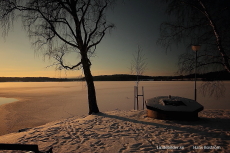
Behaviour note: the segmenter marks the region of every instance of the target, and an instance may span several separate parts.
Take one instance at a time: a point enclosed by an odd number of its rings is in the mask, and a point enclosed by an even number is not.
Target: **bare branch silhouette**
[[[179,68],[178,73],[181,74],[190,74],[194,71],[195,65],[195,53],[191,51],[191,46],[195,44],[201,44],[202,48],[198,52],[197,63],[198,73],[205,73],[215,71],[220,71],[225,70],[230,73],[230,36],[230,19],[228,16],[230,13],[230,1],[202,0],[164,0],[164,2],[168,3],[168,7],[166,11],[167,14],[172,16],[172,20],[164,23],[162,23],[160,30],[161,30],[161,34],[158,40],[158,43],[166,48],[166,50],[171,49],[173,45],[184,44],[190,50],[180,55],[178,63]],[[213,81],[215,82],[209,82],[202,84],[202,89],[206,91],[212,95],[219,93],[221,97],[224,90],[224,88],[220,90],[221,87],[224,87],[222,83]],[[209,92],[207,86],[211,87]],[[213,91],[213,90],[215,86],[217,91]]]
[[[91,66],[90,58],[94,54],[96,47],[103,39],[107,31],[111,30],[114,26],[114,25],[106,21],[106,13],[107,8],[111,7],[115,0],[0,0],[0,23],[3,29],[3,36],[6,36],[10,28],[12,27],[16,17],[20,17],[22,20],[24,28],[28,34],[36,51],[41,51],[45,57],[56,60],[52,65],[57,67],[56,69],[78,70],[83,68],[84,73],[88,88],[88,92],[89,114],[95,113],[99,112],[96,99],[96,94],[93,79],[90,68]],[[77,64],[69,65],[65,60],[65,55],[73,53],[72,52],[80,54],[80,60],[75,62]]]
[[[138,49],[133,56],[133,58],[131,62],[131,66],[130,71],[131,69],[131,74],[136,74],[137,78],[137,85],[138,87],[139,79],[138,81],[138,76],[142,75],[146,69],[147,65],[146,59],[140,46],[138,46]]]

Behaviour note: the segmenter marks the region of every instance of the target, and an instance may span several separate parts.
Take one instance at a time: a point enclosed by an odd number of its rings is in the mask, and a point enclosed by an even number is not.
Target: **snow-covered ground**
[[[8,134],[0,137],[0,143],[11,143],[34,144],[38,144],[40,150],[46,150],[50,147],[53,147],[53,152],[56,153],[115,153],[122,152],[126,153],[135,152],[147,153],[154,152],[164,153],[177,152],[177,153],[186,152],[217,152],[226,153],[230,152],[230,111],[224,110],[205,110],[200,113],[200,120],[191,122],[179,121],[155,120],[151,118],[146,118],[146,111],[120,111],[116,110],[95,115],[91,115],[79,118],[74,117],[53,122],[37,127],[31,129],[25,132]]]
[[[101,112],[108,112],[98,115],[87,116],[88,111],[87,98],[87,91],[86,84],[81,82],[61,82],[29,83],[21,82],[19,83],[0,83],[0,97],[14,98],[19,100],[18,101],[6,104],[0,105],[0,118],[1,122],[0,127],[0,135],[15,132],[16,133],[5,135],[0,137],[0,142],[29,143],[37,143],[41,149],[45,149],[50,146],[53,146],[55,152],[116,152],[132,152],[130,151],[142,152],[146,151],[163,152],[159,147],[170,146],[184,146],[187,150],[194,146],[200,147],[205,145],[212,146],[222,146],[222,151],[229,152],[229,130],[230,112],[230,94],[228,94],[230,90],[230,82],[225,82],[226,91],[225,96],[217,100],[214,98],[202,96],[198,89],[197,101],[204,106],[204,110],[198,115],[204,119],[194,122],[177,122],[156,120],[150,119],[145,117],[145,111],[129,111],[133,109],[134,89],[135,82],[95,82],[98,105]],[[157,96],[177,96],[194,99],[194,82],[180,82],[146,81],[139,84],[144,87],[146,100]],[[17,133],[18,130],[25,128],[33,128],[27,132]],[[217,151],[212,149],[208,151]]]

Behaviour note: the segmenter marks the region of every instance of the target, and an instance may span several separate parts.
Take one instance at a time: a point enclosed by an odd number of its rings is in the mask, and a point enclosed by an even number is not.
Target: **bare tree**
[[[178,69],[179,74],[184,74],[193,72],[195,65],[195,53],[191,53],[191,48],[193,44],[202,44],[202,49],[198,51],[197,64],[197,68],[199,68],[199,72],[205,73],[205,72],[225,70],[230,73],[230,36],[230,19],[228,16],[230,13],[230,1],[204,0],[164,0],[168,3],[167,14],[171,15],[171,21],[163,23],[161,26],[161,35],[159,39],[158,38],[158,43],[165,47],[169,50],[174,44],[178,45],[184,43],[190,50],[190,52],[183,53],[179,58],[179,63],[178,61],[179,71]],[[207,82],[202,89],[210,89],[209,93],[219,93],[221,92],[211,92],[214,90],[206,87],[216,87],[217,83],[214,81],[212,86],[210,86],[210,82]],[[220,84],[216,90],[223,86]],[[221,90],[222,93],[224,90]]]
[[[147,64],[145,56],[143,53],[142,48],[141,50],[140,46],[138,46],[138,49],[133,56],[133,58],[131,62],[131,74],[136,74],[137,78],[137,88],[138,86],[139,80],[138,76],[142,75],[144,72],[147,66]]]
[[[166,12],[173,17],[172,22],[166,22],[161,25],[161,35],[158,41],[158,43],[168,48],[175,44],[183,43],[190,48],[194,44],[202,44],[202,48],[199,52],[198,61],[199,59],[198,67],[205,67],[204,70],[209,71],[214,68],[217,69],[224,69],[230,73],[230,43],[229,45],[230,37],[229,38],[230,30],[230,19],[227,14],[230,14],[230,1],[203,0],[165,0],[168,4],[168,8]],[[192,62],[194,62],[193,57],[190,53],[186,53],[181,56],[179,64],[180,64],[180,71],[181,73],[190,71]]]
[[[44,55],[50,58],[54,58],[56,62],[54,64],[59,69],[75,70],[83,68],[83,70],[87,84],[88,92],[89,114],[95,113],[99,112],[96,99],[96,94],[93,79],[90,68],[91,66],[90,57],[94,54],[96,47],[101,41],[105,35],[106,32],[114,27],[114,25],[107,23],[105,13],[106,9],[112,5],[113,0],[0,0],[0,23],[3,29],[3,34],[6,35],[16,18],[21,17],[23,25],[29,36],[36,50],[43,51]],[[73,65],[68,65],[67,61],[64,60],[65,55],[72,52],[78,53],[80,55],[80,59]]]

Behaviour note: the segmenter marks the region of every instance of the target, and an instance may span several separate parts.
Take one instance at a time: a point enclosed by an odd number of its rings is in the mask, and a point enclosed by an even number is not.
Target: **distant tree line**
[[[59,78],[39,77],[0,77],[0,82],[55,82],[74,81],[85,81],[85,79],[84,77],[80,78],[79,77],[75,78]],[[189,74],[189,75],[169,76],[148,76],[140,75],[139,78],[140,81],[179,81],[194,80],[194,74]],[[218,71],[216,72],[212,72],[201,74],[197,74],[197,77],[199,80],[206,81],[226,80],[230,80],[230,74],[226,71]],[[122,74],[116,74],[112,75],[106,75],[94,76],[93,79],[95,81],[136,81],[136,75]]]
[[[0,82],[54,82],[69,81],[77,81],[73,79],[61,78],[57,78],[41,77],[0,77]]]
[[[137,76],[136,75],[120,74],[117,74],[113,75],[107,75],[95,76],[93,77],[94,81],[135,81],[137,80]],[[150,76],[144,76],[140,75],[139,78],[139,80],[144,80],[142,79],[149,80],[154,78]]]
[[[139,78],[140,81],[179,81],[194,80],[194,74],[190,74],[188,75],[170,76],[146,76],[140,75]],[[226,71],[218,71],[216,72],[212,72],[201,74],[197,74],[197,78],[200,80],[205,81],[227,80],[230,80],[230,74]],[[107,75],[95,76],[93,77],[94,81],[136,81],[136,75],[120,74],[117,74],[113,75]],[[84,80],[84,78],[82,78],[78,80]]]

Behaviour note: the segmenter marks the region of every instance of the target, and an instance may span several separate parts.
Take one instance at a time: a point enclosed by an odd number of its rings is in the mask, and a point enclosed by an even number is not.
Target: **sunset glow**
[[[116,28],[106,35],[102,41],[97,47],[94,57],[91,58],[92,65],[91,70],[93,75],[129,74],[130,74],[130,63],[133,57],[134,52],[138,49],[138,44],[142,48],[147,60],[148,65],[144,75],[156,76],[169,75],[174,75],[178,67],[176,67],[178,56],[184,50],[174,50],[166,52],[165,48],[155,44],[159,34],[159,28],[161,23],[168,19],[164,14],[164,8],[163,4],[150,1],[143,2],[138,0],[133,0],[128,3],[119,1],[118,2],[114,9],[107,12],[107,20],[115,24]],[[10,30],[7,37],[0,39],[1,48],[0,49],[0,63],[2,66],[0,72],[0,77],[57,77],[55,78],[64,77],[75,77],[83,75],[81,70],[79,71],[59,71],[55,70],[55,66],[48,67],[53,64],[54,60],[43,57],[43,53],[39,51],[34,51],[34,47],[31,46],[31,42],[21,24],[20,17],[14,24],[14,28]],[[66,63],[77,63],[79,60],[76,55],[67,57]]]

